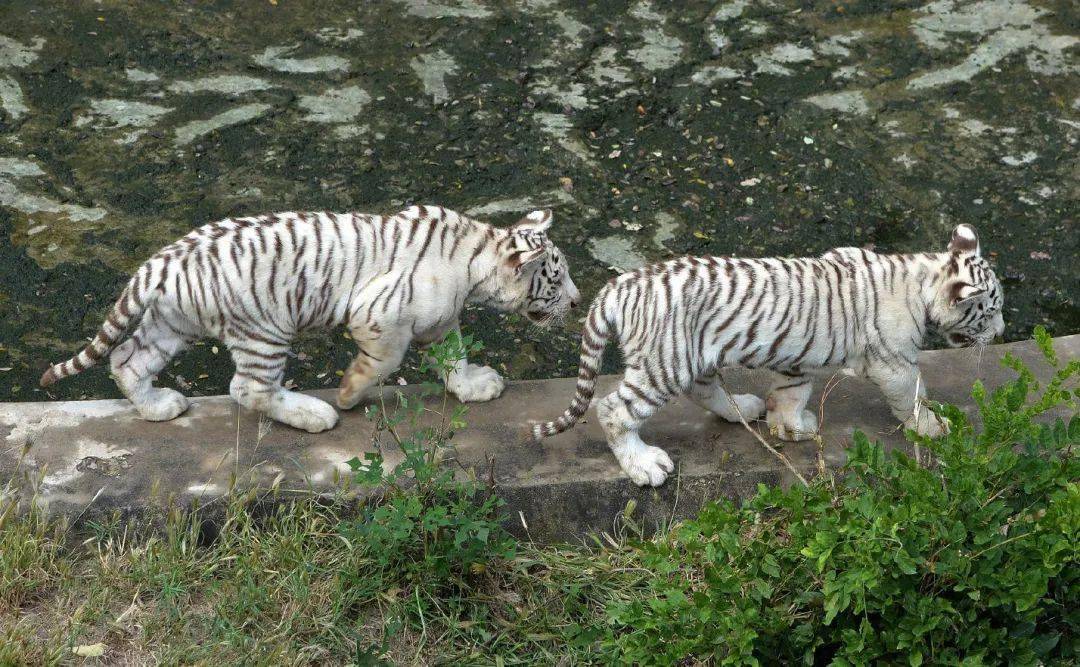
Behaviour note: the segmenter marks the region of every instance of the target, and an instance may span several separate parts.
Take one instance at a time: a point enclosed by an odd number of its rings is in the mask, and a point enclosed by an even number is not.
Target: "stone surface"
[[[347,460],[372,450],[372,426],[360,408],[344,414],[337,429],[313,436],[242,411],[227,397],[197,398],[188,413],[169,423],[141,421],[126,402],[113,400],[0,404],[0,480],[11,481],[7,492],[18,492],[50,511],[84,519],[118,510],[125,515],[152,515],[168,502],[210,504],[233,485],[279,485],[280,490],[332,494],[341,490],[348,475]],[[453,438],[456,460],[485,479],[490,472],[507,502],[507,525],[516,532],[540,540],[574,539],[590,531],[608,530],[630,499],[638,505],[637,518],[648,528],[662,521],[691,515],[706,499],[719,496],[744,497],[760,483],[791,483],[792,475],[741,426],[721,422],[684,400],[666,407],[642,432],[646,440],[669,451],[679,469],[660,489],[640,489],[628,481],[609,452],[591,410],[577,428],[536,445],[524,435],[528,422],[556,417],[569,402],[575,379],[512,382],[500,400],[470,406],[466,419],[469,425]],[[904,439],[878,391],[863,380],[844,377],[822,405],[819,386],[809,407],[824,414],[824,461],[832,468],[843,462],[843,448],[856,428],[893,446]],[[1046,368],[1033,344],[1027,342],[987,348],[981,355],[972,350],[924,352],[919,361],[932,398],[957,405],[973,416],[969,389],[977,377],[993,387],[1012,376],[997,363],[1005,350],[1011,350],[1044,376]],[[797,468],[809,476],[817,467],[815,444],[786,444],[782,449]],[[754,373],[731,371],[725,375],[730,389],[762,391],[764,378]],[[1080,335],[1056,340],[1059,356],[1065,360],[1080,354]],[[390,464],[399,460],[394,448],[384,446],[383,453]],[[611,389],[618,378],[604,376],[599,391]],[[391,402],[396,386],[383,389]],[[315,393],[329,399],[331,391]]]

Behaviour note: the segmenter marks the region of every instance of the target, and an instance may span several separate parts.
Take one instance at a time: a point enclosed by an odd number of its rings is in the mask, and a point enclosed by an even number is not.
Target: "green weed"
[[[1080,466],[1072,450],[1080,439],[1080,418],[1037,423],[1036,418],[1057,407],[1076,412],[1076,381],[1080,360],[1059,364],[1044,330],[1035,333],[1047,361],[1057,372],[1041,393],[1032,373],[1011,355],[1004,361],[1019,377],[990,393],[978,384],[973,391],[984,426],[977,431],[960,410],[946,405],[939,409],[954,424],[951,434],[936,440],[915,438],[932,456],[931,465],[921,466],[899,449],[889,452],[857,432],[844,471],[789,490],[762,487],[742,508],[725,501],[709,504],[698,518],[641,546],[642,565],[656,573],[638,597],[608,605],[608,624],[594,629],[596,639],[615,660],[662,665],[689,656],[725,664],[791,663],[1026,664],[1069,662],[1077,657],[1080,533]]]

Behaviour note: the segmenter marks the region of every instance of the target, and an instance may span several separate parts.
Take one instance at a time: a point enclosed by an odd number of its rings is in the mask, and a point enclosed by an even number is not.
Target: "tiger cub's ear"
[[[521,231],[544,232],[550,228],[552,221],[552,211],[549,209],[532,211],[512,226],[513,231]]]
[[[987,291],[984,286],[974,285],[961,281],[955,281],[950,287],[950,305],[954,306],[969,302],[984,295]]]
[[[968,253],[980,256],[980,247],[978,237],[974,228],[970,225],[964,224],[959,224],[953,231],[952,237],[947,249],[953,253]]]
[[[547,247],[536,248],[523,250],[516,250],[510,253],[507,259],[507,263],[515,272],[520,273],[527,267],[546,258],[548,253]]]

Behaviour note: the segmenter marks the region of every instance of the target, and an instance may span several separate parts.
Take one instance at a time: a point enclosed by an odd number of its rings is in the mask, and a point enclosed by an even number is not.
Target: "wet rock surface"
[[[193,227],[225,216],[294,209],[393,211],[412,203],[437,203],[506,225],[531,208],[550,205],[557,213],[552,235],[568,255],[583,293],[591,294],[617,270],[679,254],[814,254],[839,245],[871,245],[882,252],[939,249],[956,223],[976,224],[1005,284],[1007,339],[1023,338],[1040,322],[1058,336],[1080,331],[1080,283],[1076,275],[1080,101],[1080,8],[1066,1],[1004,0],[909,2],[615,2],[420,0],[368,3],[237,2],[164,7],[133,2],[78,3],[7,0],[0,13],[0,401],[117,396],[103,368],[42,391],[35,384],[45,363],[68,357],[93,333],[130,272],[151,253]],[[463,320],[488,344],[483,359],[513,379],[573,375],[577,357],[574,330],[540,332],[520,318],[470,310]],[[338,331],[306,335],[288,377],[306,389],[334,385],[354,346]],[[225,350],[208,341],[181,356],[160,379],[195,396],[226,392],[232,369]],[[401,373],[410,382],[418,380],[413,357]]]

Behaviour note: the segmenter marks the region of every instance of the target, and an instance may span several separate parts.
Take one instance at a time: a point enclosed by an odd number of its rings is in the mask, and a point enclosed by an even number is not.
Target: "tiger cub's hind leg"
[[[770,391],[766,404],[767,412],[766,420],[771,430],[781,439],[787,441],[799,441],[812,439],[818,433],[818,418],[805,407],[812,391],[812,379],[806,376],[777,375],[777,380]]]
[[[174,418],[186,411],[189,406],[188,399],[174,389],[153,387],[153,382],[156,376],[174,356],[185,348],[199,336],[194,326],[181,322],[170,322],[157,311],[151,309],[145,313],[139,326],[130,337],[113,350],[110,356],[111,373],[121,391],[133,404],[143,418],[149,421],[166,421]]]
[[[628,369],[623,381],[617,390],[604,398],[597,405],[597,414],[606,436],[608,444],[623,470],[636,485],[661,486],[675,466],[668,454],[662,449],[646,444],[638,434],[640,426],[671,398],[660,390],[649,385],[644,374]]]
[[[690,393],[691,399],[701,407],[727,421],[738,423],[743,419],[748,422],[760,418],[765,412],[765,402],[759,397],[752,394],[729,394],[722,386],[719,370],[702,375],[696,379]]]
[[[315,433],[331,429],[337,424],[338,414],[332,406],[317,398],[285,389],[282,384],[288,348],[286,344],[274,345],[260,341],[228,340],[228,344],[236,367],[236,372],[230,384],[230,394],[242,407],[266,414],[275,420],[308,432]]]

